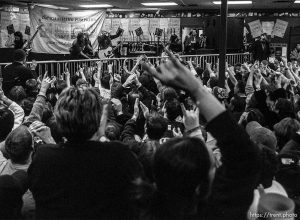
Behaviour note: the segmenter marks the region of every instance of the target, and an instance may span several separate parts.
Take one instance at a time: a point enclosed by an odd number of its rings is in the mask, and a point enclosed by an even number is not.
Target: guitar
[[[22,48],[24,51],[25,49],[26,54],[28,55],[32,49],[32,45],[33,41],[37,35],[37,34],[42,27],[44,27],[44,24],[40,24],[37,28],[34,34],[30,39],[30,40],[25,43]]]
[[[116,51],[123,43],[123,41],[119,42],[121,43],[117,43],[119,44],[113,48],[110,45],[108,48],[101,50],[98,51],[98,55],[99,59],[105,59],[112,58],[114,55],[114,51]]]

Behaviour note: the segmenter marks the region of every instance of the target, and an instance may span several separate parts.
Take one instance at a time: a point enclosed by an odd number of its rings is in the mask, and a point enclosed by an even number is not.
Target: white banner
[[[88,10],[72,11],[58,10],[35,6],[34,8],[29,10],[30,19],[31,27],[31,32],[34,33],[38,25],[44,24],[43,28],[39,32],[36,37],[33,41],[33,52],[41,53],[58,54],[68,54],[71,46],[76,37],[79,32],[85,32],[89,33],[92,44],[95,49],[98,45],[97,41],[97,37],[100,32],[104,22],[106,13],[105,11],[95,10]]]

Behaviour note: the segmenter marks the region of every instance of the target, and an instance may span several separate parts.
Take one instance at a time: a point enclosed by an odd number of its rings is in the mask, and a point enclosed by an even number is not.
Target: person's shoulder
[[[49,156],[51,157],[57,154],[60,154],[62,150],[62,146],[61,148],[60,145],[50,144],[42,144],[44,145],[40,145],[36,148],[35,155],[36,156],[49,157]]]

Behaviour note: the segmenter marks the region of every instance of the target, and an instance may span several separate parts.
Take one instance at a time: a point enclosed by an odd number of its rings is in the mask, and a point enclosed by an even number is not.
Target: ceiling
[[[176,2],[179,6],[160,7],[158,8],[169,10],[181,10],[204,9],[202,10],[211,9],[219,9],[220,5],[212,4],[213,0],[62,0],[4,0],[0,0],[0,2],[5,2],[10,4],[27,3],[32,3],[49,4],[58,6],[62,6],[70,8],[78,9],[78,5],[83,4],[109,4],[114,6],[114,9],[140,10],[148,9],[144,6],[140,4],[143,2],[159,2],[172,1]],[[253,5],[229,5],[229,9],[265,9],[269,10],[276,9],[300,9],[300,4],[294,4],[294,0],[253,0]]]

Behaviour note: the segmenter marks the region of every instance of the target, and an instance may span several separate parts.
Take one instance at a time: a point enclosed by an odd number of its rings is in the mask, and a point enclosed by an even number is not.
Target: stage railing
[[[36,70],[37,74],[40,75],[44,74],[46,71],[53,76],[61,76],[67,67],[72,75],[76,73],[80,68],[84,68],[84,72],[87,74],[91,73],[96,69],[97,63],[101,59],[93,59],[89,60],[73,60],[51,61],[37,61],[37,65]],[[205,62],[213,63],[213,64],[217,63],[219,55],[217,54],[206,54],[204,55],[185,55],[179,56],[185,61],[191,61],[201,68],[205,69]],[[107,71],[107,66],[105,63],[113,63],[113,72],[116,73],[118,72],[121,73],[123,66],[125,60],[128,70],[132,69],[136,62],[137,58],[133,58],[114,58],[102,60],[104,62],[103,69],[105,71]],[[227,60],[229,64],[233,65],[237,63],[243,63],[251,60],[251,54],[247,53],[239,53],[235,54],[227,54]],[[148,57],[149,61],[153,64],[157,61],[163,59],[162,57]],[[4,67],[10,63],[0,63],[1,73]],[[29,68],[32,62],[27,62]]]

